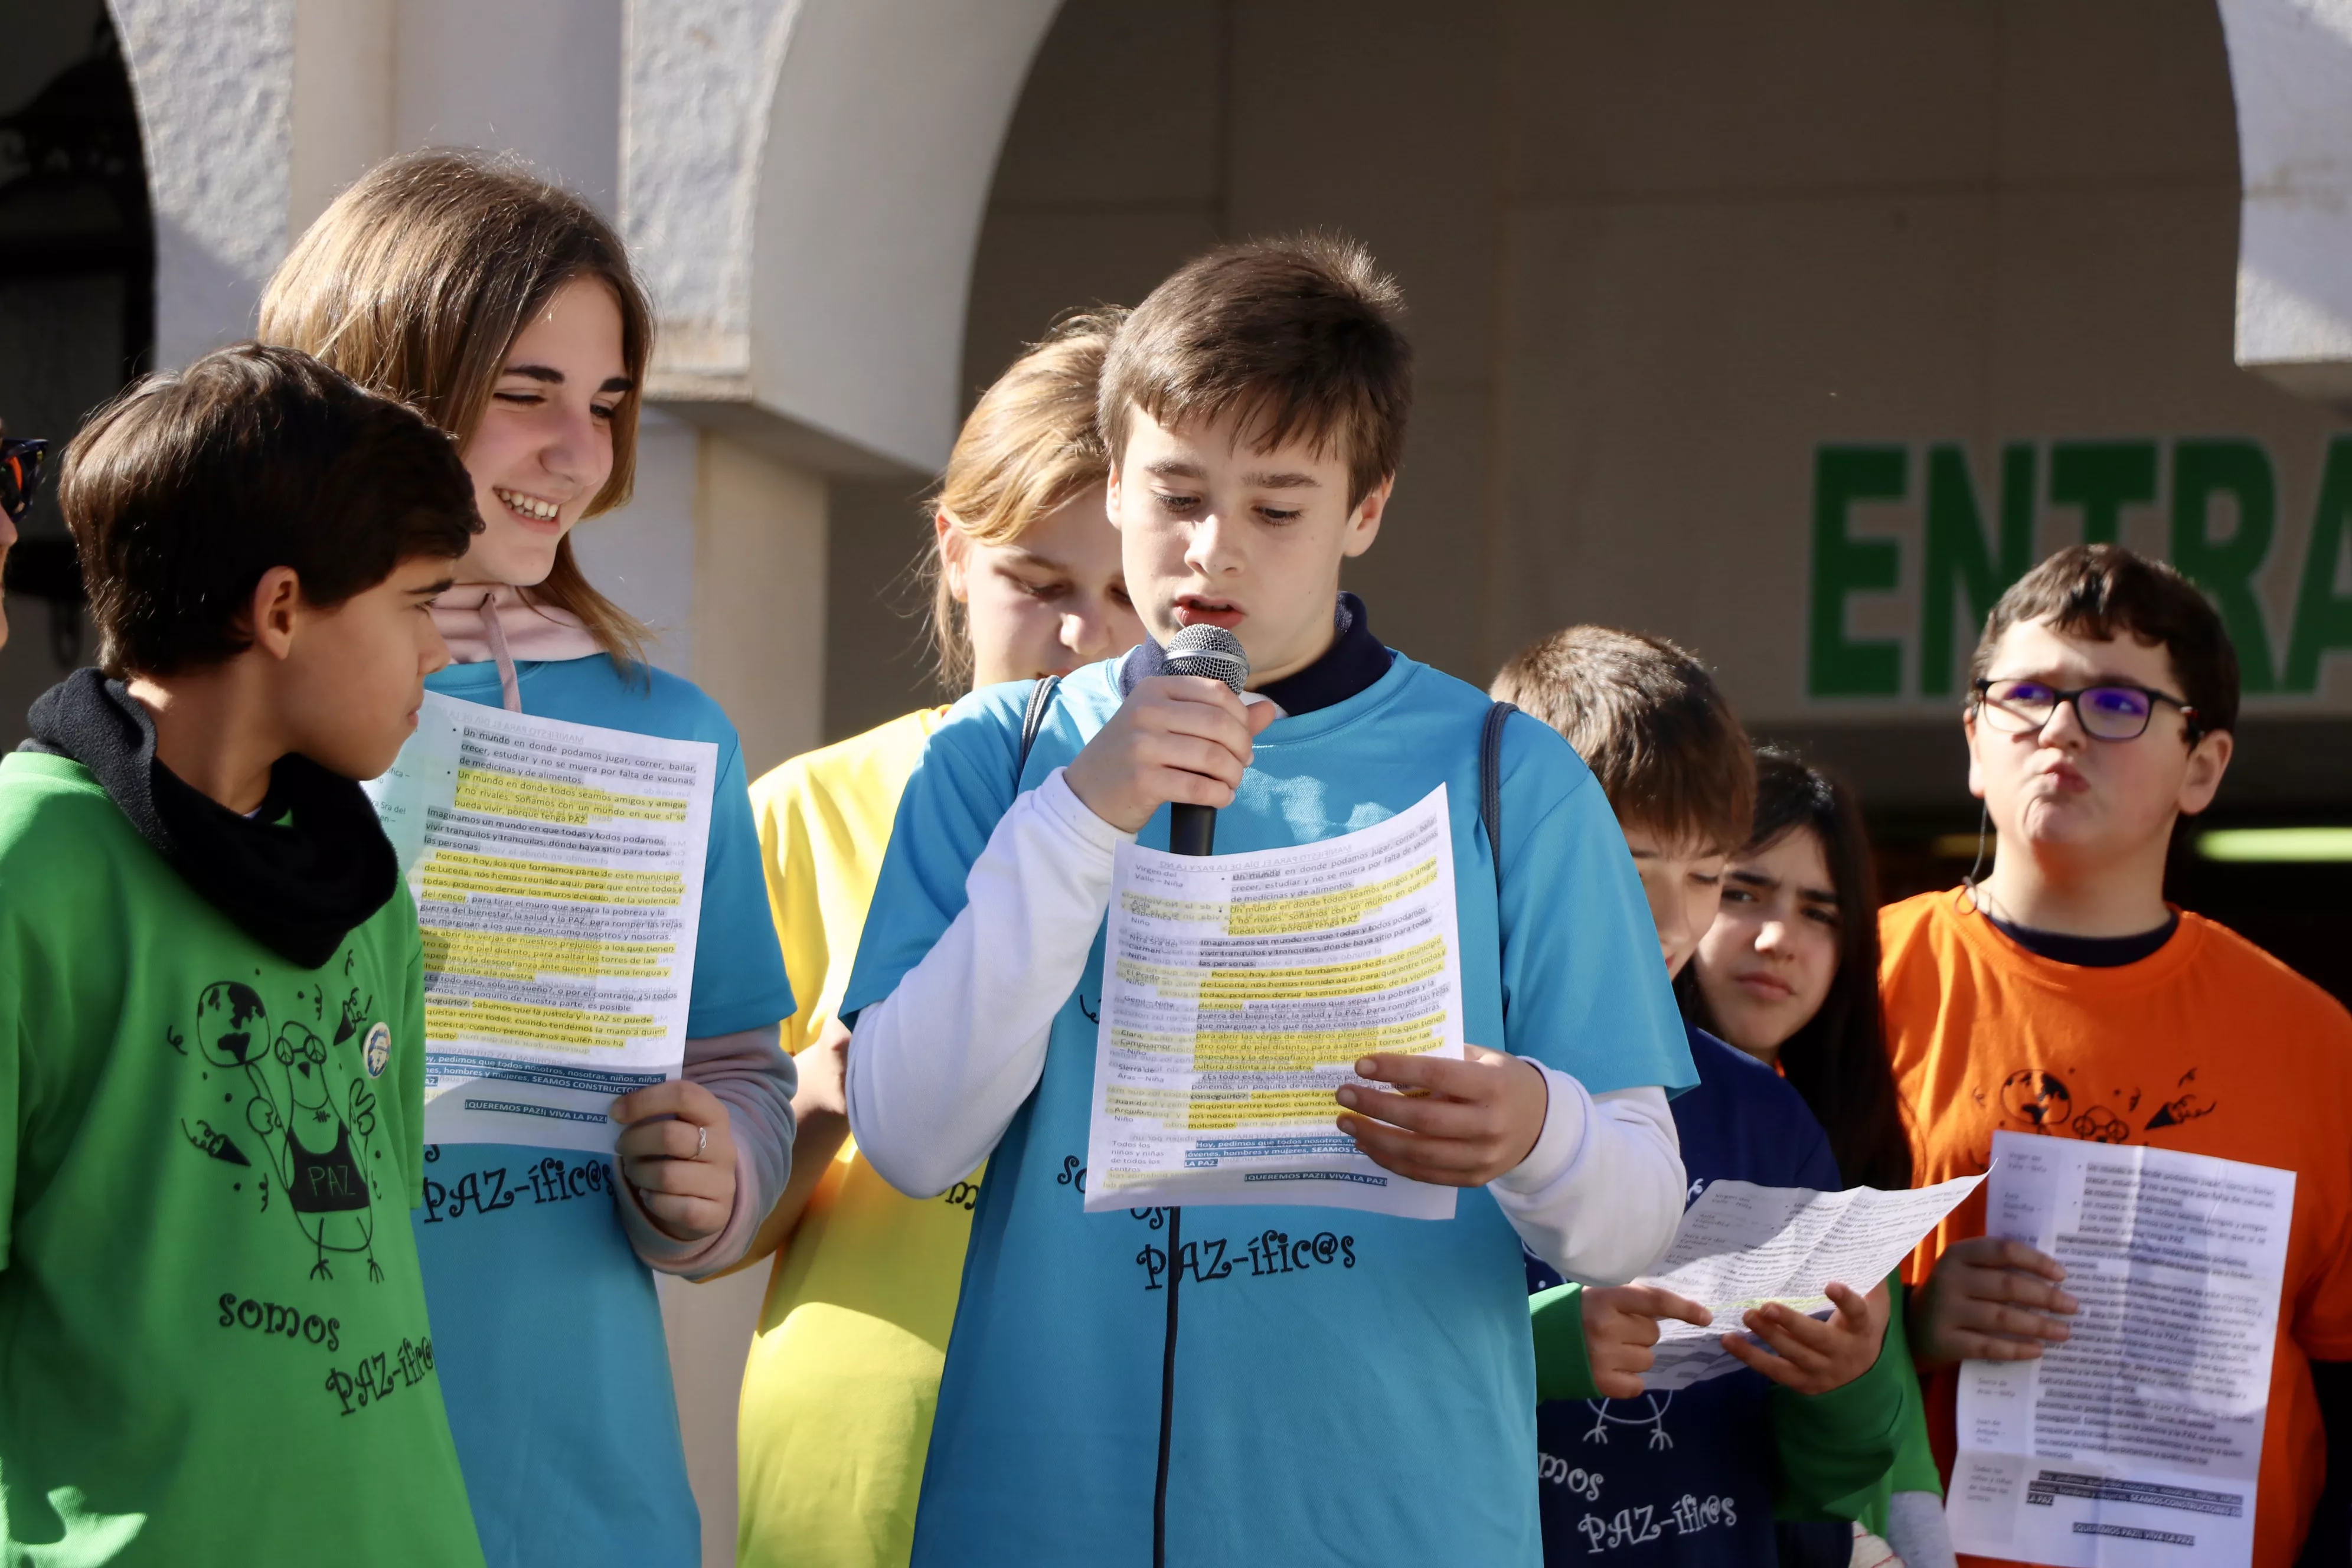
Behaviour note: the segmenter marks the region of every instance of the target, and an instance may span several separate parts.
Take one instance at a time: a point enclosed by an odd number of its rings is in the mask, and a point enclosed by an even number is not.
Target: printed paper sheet
[[[537,718],[428,693],[415,733],[389,773],[368,787],[418,902],[425,950],[426,1140],[610,1151],[617,1131],[606,1113],[613,1098],[679,1076],[690,995],[718,747]]]
[[[2294,1173],[2172,1151],[2000,1131],[1995,1135],[1988,1230],[2049,1252],[2068,1269],[2065,1289],[2082,1303],[2069,1339],[2029,1363],[1967,1362],[1959,1381],[1958,1452],[1947,1509],[1958,1551],[2074,1568],[2138,1568],[2146,1563],[2223,1568],[2251,1563],[2259,1467],[2294,1185]]]
[[[1738,1369],[1740,1363],[1720,1346],[1723,1334],[1739,1332],[1745,1312],[1773,1301],[1807,1315],[1833,1310],[1824,1288],[1834,1281],[1865,1293],[1894,1270],[1927,1233],[1985,1179],[1979,1175],[1904,1192],[1855,1188],[1838,1192],[1769,1187],[1735,1180],[1715,1181],[1685,1212],[1675,1239],[1654,1270],[1641,1279],[1708,1306],[1714,1321],[1705,1328],[1673,1320],[1661,1321],[1655,1366],[1643,1376],[1644,1390],[1665,1393]]]
[[[1444,785],[1412,807],[1380,825],[1309,846],[1192,858],[1126,844],[1118,851],[1110,908],[1088,1152],[1087,1210],[1100,1212],[1159,1205],[1256,1204],[1327,1205],[1438,1220],[1453,1216],[1456,1189],[1412,1182],[1375,1165],[1337,1127],[1336,1089],[1355,1082],[1354,1062],[1371,1051],[1463,1056],[1454,876]]]

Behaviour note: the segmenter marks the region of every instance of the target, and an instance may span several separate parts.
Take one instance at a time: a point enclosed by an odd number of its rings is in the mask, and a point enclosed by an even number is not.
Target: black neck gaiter
[[[291,752],[276,763],[263,807],[250,817],[230,810],[190,786],[155,759],[156,736],[152,716],[121,682],[85,668],[37,699],[28,714],[32,738],[24,748],[62,755],[88,768],[138,832],[203,898],[257,940],[300,968],[316,968],[331,959],[350,931],[373,916],[393,896],[399,877],[395,857],[360,784]]]

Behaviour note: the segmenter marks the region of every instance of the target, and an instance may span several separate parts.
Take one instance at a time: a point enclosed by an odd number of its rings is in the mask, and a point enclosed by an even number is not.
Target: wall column
[[[726,708],[740,733],[747,769],[754,778],[792,755],[820,743],[823,723],[827,496],[823,477],[708,429],[702,436],[696,510],[693,671],[696,682]]]
[[[726,710],[739,730],[747,773],[754,780],[787,757],[819,744],[823,733],[828,489],[822,477],[715,431],[697,432],[698,453],[693,510],[692,633],[687,662],[694,680]],[[771,1270],[764,1261],[719,1281],[694,1285],[664,1275],[658,1281],[688,1471],[702,1515],[704,1563],[722,1567],[734,1562],[737,1513],[737,1415],[743,1369]]]
[[[2236,341],[2237,363],[2290,390],[2352,412],[2352,0],[2221,0],[2238,122],[2242,188]]]

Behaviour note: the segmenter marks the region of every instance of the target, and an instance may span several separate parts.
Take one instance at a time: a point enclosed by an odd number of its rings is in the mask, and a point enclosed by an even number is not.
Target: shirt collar
[[[1285,715],[1297,715],[1333,706],[1369,689],[1389,672],[1393,656],[1370,631],[1368,613],[1360,596],[1342,591],[1334,610],[1335,638],[1328,650],[1306,668],[1258,689],[1256,694],[1274,701]],[[1148,637],[1121,661],[1118,682],[1123,696],[1142,679],[1168,672],[1165,649]]]

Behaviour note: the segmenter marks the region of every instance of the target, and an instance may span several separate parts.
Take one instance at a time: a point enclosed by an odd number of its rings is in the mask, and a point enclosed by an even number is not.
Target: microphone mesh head
[[[1238,696],[1243,693],[1250,670],[1250,663],[1240,641],[1230,630],[1211,624],[1195,624],[1181,628],[1164,648],[1170,673],[1209,678],[1224,683]]]

